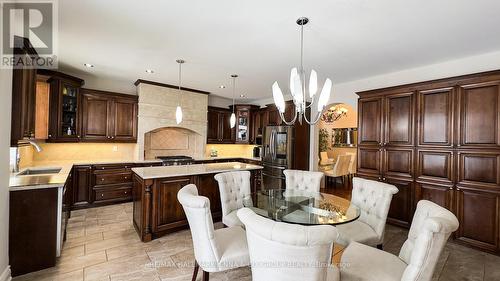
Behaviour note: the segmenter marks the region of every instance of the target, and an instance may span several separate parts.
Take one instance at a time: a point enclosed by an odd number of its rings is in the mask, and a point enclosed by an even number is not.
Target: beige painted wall
[[[9,158],[10,136],[10,127],[12,80],[12,70],[0,69],[0,93],[1,97],[0,110],[0,135],[2,136],[0,139],[0,281],[10,280],[10,273],[8,257],[8,244],[9,222],[9,190],[8,186],[9,172]]]

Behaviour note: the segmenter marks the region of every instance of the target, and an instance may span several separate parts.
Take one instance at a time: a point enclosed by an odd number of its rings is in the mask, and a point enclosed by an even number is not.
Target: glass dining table
[[[255,192],[243,199],[243,205],[261,216],[277,221],[303,225],[337,225],[351,222],[359,218],[360,214],[360,210],[348,200],[337,196],[325,193],[313,193],[300,191],[281,189],[270,189]]]

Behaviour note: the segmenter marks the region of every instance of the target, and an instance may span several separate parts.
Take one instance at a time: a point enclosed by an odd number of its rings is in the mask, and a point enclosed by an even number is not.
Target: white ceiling
[[[254,0],[250,1],[220,0],[180,0],[176,1],[102,0],[59,1],[59,63],[63,70],[97,77],[101,80],[115,80],[128,85],[130,91],[134,91],[133,82],[139,78],[177,85],[177,57],[187,60],[183,67],[183,86],[208,91],[220,96],[231,97],[230,74],[237,73],[240,77],[237,82],[238,93],[245,93],[251,100],[271,97],[271,83],[278,79],[283,89],[287,82],[290,68],[297,65],[299,60],[299,33],[295,20],[301,16],[309,16],[310,22],[305,29],[305,68],[314,67],[322,81],[328,76],[336,83],[350,81],[371,76],[493,51],[500,50],[500,0],[348,0],[284,1]],[[92,69],[83,67],[84,62],[94,64]],[[144,69],[154,69],[154,74],[146,74]],[[229,86],[225,89],[218,89],[221,84]]]

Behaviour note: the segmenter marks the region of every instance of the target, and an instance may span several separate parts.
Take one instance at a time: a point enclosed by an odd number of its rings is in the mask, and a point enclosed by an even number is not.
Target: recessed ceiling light
[[[225,85],[221,85],[220,84],[219,88],[223,89],[227,87]]]
[[[154,71],[150,69],[146,69],[146,73],[150,73],[150,74],[154,73]]]
[[[85,63],[84,66],[89,68],[93,68],[95,66],[93,64]]]

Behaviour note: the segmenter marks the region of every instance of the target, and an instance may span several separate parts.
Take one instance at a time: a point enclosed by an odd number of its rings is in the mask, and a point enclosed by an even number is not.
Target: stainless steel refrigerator
[[[262,163],[264,168],[262,172],[262,189],[272,189],[285,188],[285,178],[283,172],[286,169],[291,169],[293,166],[292,160],[293,162],[294,131],[294,126],[267,126],[264,131],[263,138],[263,150]]]

